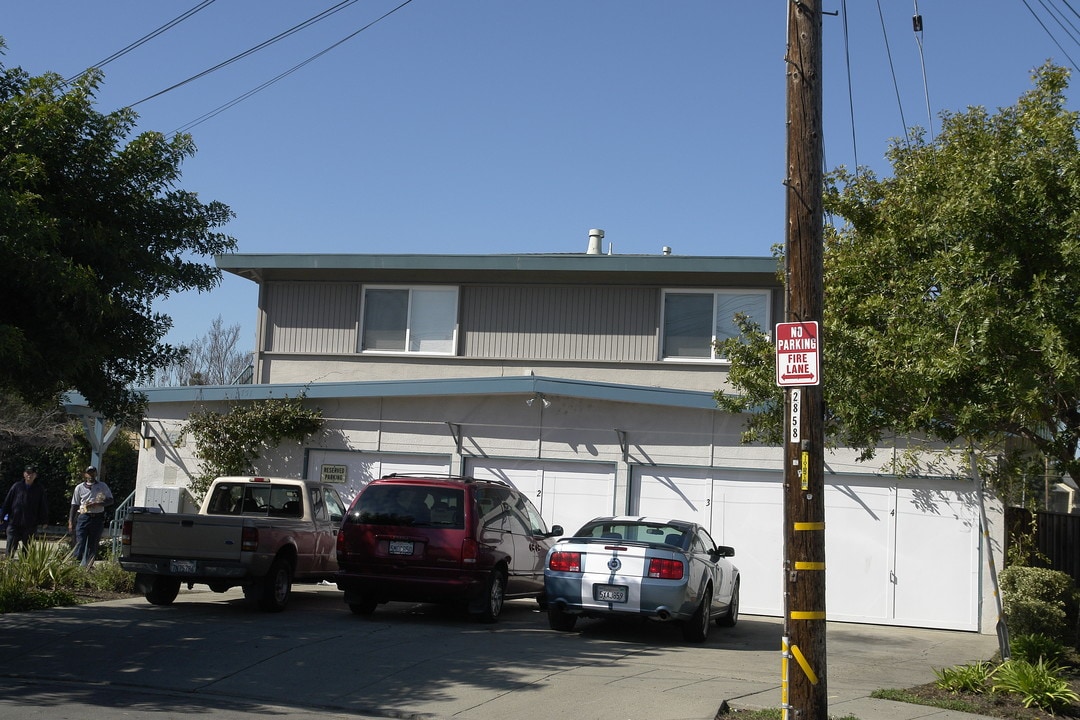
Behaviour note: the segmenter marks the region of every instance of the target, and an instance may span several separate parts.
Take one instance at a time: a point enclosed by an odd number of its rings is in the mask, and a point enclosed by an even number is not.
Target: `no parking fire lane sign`
[[[801,322],[777,323],[775,332],[776,352],[776,381],[778,386],[811,386],[818,385],[820,381],[819,367],[820,363],[819,325],[816,321]]]

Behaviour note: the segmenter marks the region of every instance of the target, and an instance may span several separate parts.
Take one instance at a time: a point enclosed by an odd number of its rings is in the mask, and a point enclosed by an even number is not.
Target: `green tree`
[[[230,236],[214,231],[232,219],[230,208],[219,202],[201,203],[196,194],[177,187],[181,162],[196,152],[191,136],[145,132],[131,137],[138,115],[128,107],[104,115],[92,107],[102,74],[92,70],[69,85],[54,73],[31,78],[24,70],[0,65],[0,262],[6,277],[0,288],[0,387],[33,403],[74,387],[95,409],[112,418],[136,413],[141,399],[129,388],[175,360],[183,351],[162,342],[172,323],[168,316],[153,311],[153,301],[184,290],[209,290],[220,282],[220,269],[192,259],[232,251],[236,243]]]
[[[1009,450],[1018,446],[1034,453],[1038,475],[1044,466],[1080,479],[1080,299],[1080,163],[1078,114],[1064,109],[1068,71],[1047,63],[1033,73],[1034,88],[1012,105],[992,114],[980,107],[943,115],[941,135],[931,140],[917,130],[910,139],[893,141],[888,153],[894,176],[880,179],[866,169],[854,174],[841,167],[826,178],[825,209],[843,223],[827,223],[825,235],[825,300],[822,371],[827,409],[826,430],[832,443],[858,448],[869,458],[882,438],[894,432],[1005,453],[999,468],[1020,468],[1033,457]],[[736,393],[717,393],[719,405],[733,412],[752,412],[744,440],[780,443],[784,403],[774,383],[770,342],[744,320],[741,340],[727,342],[721,350],[732,359],[730,382]]]
[[[254,471],[254,464],[267,449],[278,449],[284,439],[301,443],[305,437],[320,430],[324,423],[321,409],[305,409],[302,396],[295,398],[275,398],[234,406],[226,413],[204,410],[193,412],[181,432],[193,434],[195,442],[196,454],[200,461],[200,474],[189,482],[189,490],[198,501],[202,499],[214,477],[246,475]]]

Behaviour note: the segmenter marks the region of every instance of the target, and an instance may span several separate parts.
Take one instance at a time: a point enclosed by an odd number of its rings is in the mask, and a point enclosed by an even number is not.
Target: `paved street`
[[[497,625],[478,625],[444,608],[396,603],[367,619],[351,615],[335,587],[298,586],[288,610],[278,615],[251,611],[235,590],[223,595],[185,589],[172,607],[156,607],[138,599],[0,616],[0,683],[9,688],[0,694],[0,713],[8,720],[98,717],[100,707],[122,707],[124,717],[136,720],[213,712],[215,717],[231,720],[269,714],[281,720],[333,717],[498,719],[711,720],[725,699],[737,707],[775,707],[779,705],[780,620],[745,616],[734,630],[714,629],[705,646],[687,646],[676,626],[582,621],[580,633],[552,633],[534,602],[511,602]],[[867,698],[878,687],[904,687],[933,680],[933,668],[989,658],[997,645],[993,637],[964,633],[830,624],[828,677],[831,714],[851,713],[862,719],[932,717],[938,720],[968,716]]]

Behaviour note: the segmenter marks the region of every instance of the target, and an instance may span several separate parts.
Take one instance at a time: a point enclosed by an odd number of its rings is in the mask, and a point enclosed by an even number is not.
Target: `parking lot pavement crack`
[[[286,647],[278,651],[262,657],[257,661],[241,667],[209,682],[195,687],[191,691],[197,693],[201,691],[209,690],[220,683],[247,672],[277,658],[305,649],[311,648],[327,642],[340,640],[346,636],[339,634],[324,637],[308,642],[293,646]]]

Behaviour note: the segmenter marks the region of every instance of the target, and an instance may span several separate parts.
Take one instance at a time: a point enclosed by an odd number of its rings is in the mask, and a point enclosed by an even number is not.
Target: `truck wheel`
[[[178,594],[181,583],[178,578],[174,578],[162,576],[155,576],[151,582],[150,588],[146,590],[145,595],[146,600],[152,604],[157,605],[169,605],[174,601]]]
[[[284,558],[277,558],[272,564],[267,574],[260,582],[260,590],[258,603],[261,610],[268,612],[279,612],[285,609],[291,590],[292,567]]]
[[[507,579],[506,571],[501,566],[492,570],[488,577],[483,596],[477,600],[483,603],[483,609],[472,613],[474,619],[480,622],[489,623],[494,623],[500,615],[504,602]]]

